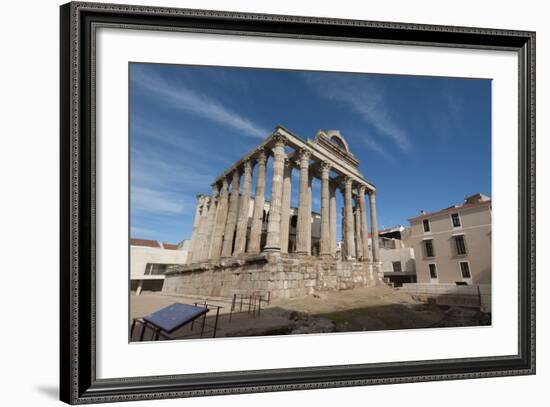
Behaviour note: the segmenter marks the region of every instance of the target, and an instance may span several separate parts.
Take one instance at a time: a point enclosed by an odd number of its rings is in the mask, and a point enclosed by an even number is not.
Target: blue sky
[[[210,193],[212,181],[223,171],[271,133],[279,123],[303,138],[313,138],[319,129],[338,129],[349,144],[351,151],[360,161],[360,170],[367,179],[376,185],[379,228],[405,224],[422,209],[430,211],[447,207],[476,192],[491,195],[491,80],[471,79],[236,68],[231,68],[131,63],[130,82],[131,236],[175,243],[190,237],[197,193]],[[319,211],[320,182],[313,183],[313,210]],[[292,204],[297,205],[297,172],[294,173]],[[265,197],[270,197],[269,181]],[[338,195],[337,204],[342,206],[342,199]],[[268,163],[268,181],[271,174]]]

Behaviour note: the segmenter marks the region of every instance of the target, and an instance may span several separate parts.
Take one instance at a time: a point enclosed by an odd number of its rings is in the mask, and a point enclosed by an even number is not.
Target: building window
[[[430,224],[428,219],[424,219],[423,222],[424,233],[425,232],[430,232]]]
[[[425,257],[434,257],[434,253],[433,240],[429,239],[431,240],[426,240],[424,241],[425,251]]]
[[[452,223],[453,228],[456,228],[461,227],[461,221],[458,213],[454,213],[451,215]]]
[[[436,279],[438,278],[437,273],[436,265],[432,263],[433,264],[429,264],[429,268],[430,278],[432,279]]]
[[[145,274],[148,275],[160,275],[164,274],[167,270],[169,265],[167,264],[148,263],[146,267],[146,271]]]
[[[464,237],[463,235],[459,235],[461,236],[456,236],[454,237],[456,248],[457,255],[466,255],[467,253]]]
[[[471,279],[471,274],[468,262],[460,262],[460,265],[462,277],[464,279]]]
[[[393,268],[393,272],[401,272],[402,270],[401,262],[399,261],[393,261],[392,264]]]

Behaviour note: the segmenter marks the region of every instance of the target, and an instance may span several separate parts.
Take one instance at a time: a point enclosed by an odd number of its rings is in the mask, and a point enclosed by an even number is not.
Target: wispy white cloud
[[[173,130],[167,130],[161,127],[155,128],[146,120],[141,117],[136,117],[133,121],[131,129],[133,136],[140,137],[144,137],[146,141],[159,145],[164,145],[174,152],[186,155],[188,161],[194,160],[198,162],[206,160],[210,161],[213,160],[229,166],[233,162],[228,155],[218,151],[207,145],[202,141],[207,138],[202,138],[186,136],[185,131],[177,133]]]
[[[228,126],[245,136],[257,138],[263,138],[267,136],[269,132],[249,119],[227,107],[217,100],[195,91],[186,86],[181,83],[170,83],[158,75],[147,73],[140,69],[135,69],[131,78],[133,83],[163,98],[164,102],[169,104],[174,108],[186,111],[223,125]]]
[[[393,156],[379,143],[371,137],[368,135],[364,135],[360,138],[365,148],[366,148],[379,154],[384,157],[389,159],[393,159]]]
[[[193,203],[180,194],[173,192],[136,186],[133,186],[131,191],[132,193],[132,209],[136,211],[140,211],[157,214],[167,214],[171,215],[182,214],[192,214],[194,210]]]
[[[408,151],[413,147],[409,136],[405,130],[401,127],[393,116],[384,90],[368,79],[363,77],[361,81],[354,80],[350,80],[339,75],[333,75],[329,77],[325,77],[321,80],[318,76],[314,76],[310,74],[304,74],[302,76],[307,84],[312,87],[323,97],[345,104],[381,134],[390,140],[402,151]]]

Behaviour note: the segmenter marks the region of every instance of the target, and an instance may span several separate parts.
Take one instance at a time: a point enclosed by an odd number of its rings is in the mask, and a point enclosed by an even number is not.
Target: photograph
[[[231,66],[186,65],[128,61],[128,142],[129,168],[128,293],[129,309],[129,342],[338,333],[347,332],[454,328],[491,326],[492,234],[492,78],[472,78],[258,68]]]

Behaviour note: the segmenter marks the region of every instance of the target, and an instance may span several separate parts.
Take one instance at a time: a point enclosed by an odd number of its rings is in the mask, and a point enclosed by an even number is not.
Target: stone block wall
[[[230,297],[234,294],[249,294],[255,291],[269,291],[271,298],[295,298],[321,291],[342,290],[373,285],[381,283],[380,273],[375,270],[380,265],[363,262],[324,260],[314,257],[302,257],[298,258],[286,257],[269,258],[264,256],[256,256],[251,258],[233,259],[228,262],[212,263],[204,263],[199,265],[183,266],[173,266],[166,274],[163,291],[166,295],[171,293],[212,297]]]

